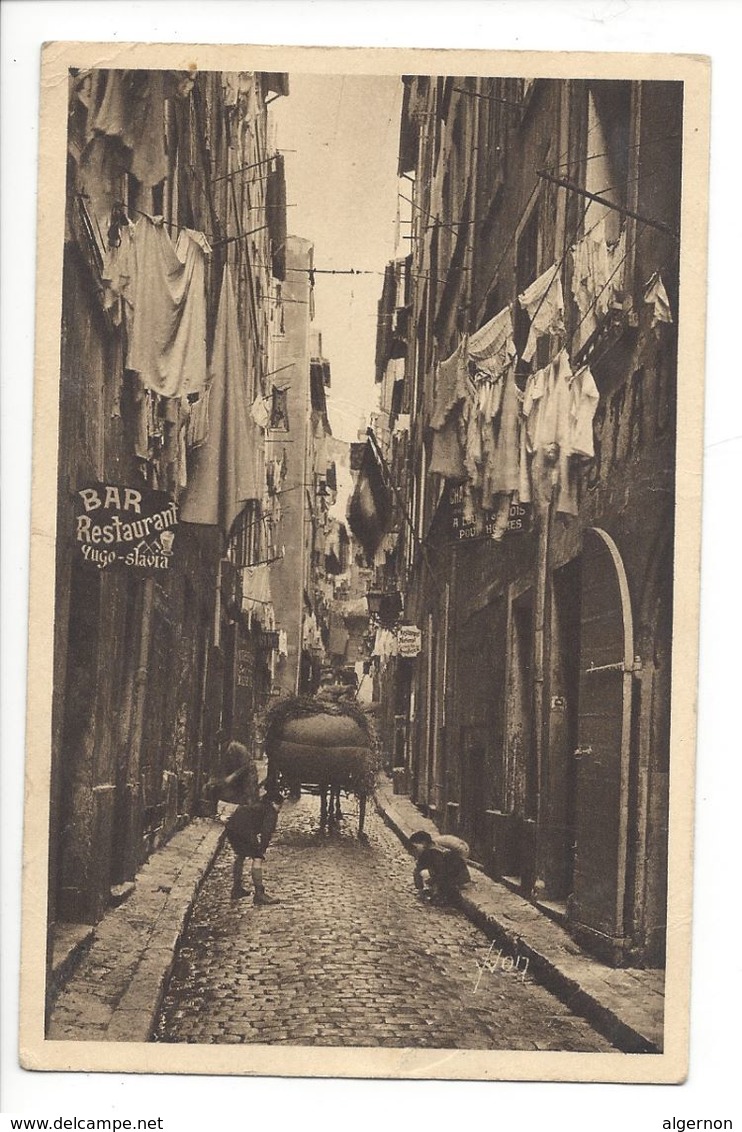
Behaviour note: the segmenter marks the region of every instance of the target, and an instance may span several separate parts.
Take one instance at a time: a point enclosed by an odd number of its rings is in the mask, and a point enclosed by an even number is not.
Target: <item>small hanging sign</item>
[[[412,625],[401,625],[397,627],[397,634],[398,656],[405,658],[415,657],[421,652],[422,646],[422,633],[419,627]]]
[[[178,505],[164,492],[97,482],[79,489],[76,493],[77,503],[74,522],[74,542],[81,559],[87,564],[102,570],[115,565],[121,565],[143,572],[160,572],[171,568]]]

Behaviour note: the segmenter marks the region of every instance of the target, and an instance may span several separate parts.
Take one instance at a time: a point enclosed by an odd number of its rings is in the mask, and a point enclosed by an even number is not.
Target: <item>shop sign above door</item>
[[[448,499],[450,512],[451,533],[456,541],[490,538],[499,541],[505,533],[522,532],[529,530],[530,505],[511,503],[507,514],[503,517],[490,510],[482,510],[470,497],[466,508],[467,496],[466,489],[460,485],[450,486]]]
[[[79,489],[75,494],[74,539],[78,554],[84,562],[101,570],[117,564],[143,572],[158,572],[170,569],[177,521],[177,504],[164,492],[113,484],[93,483]]]

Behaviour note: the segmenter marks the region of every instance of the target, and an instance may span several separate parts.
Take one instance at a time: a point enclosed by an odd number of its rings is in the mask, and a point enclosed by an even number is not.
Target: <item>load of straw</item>
[[[265,747],[269,763],[269,778],[286,785],[316,785],[328,783],[358,795],[366,795],[373,790],[380,762],[378,748],[371,720],[354,702],[331,703],[304,697],[286,697],[277,702],[267,713]]]

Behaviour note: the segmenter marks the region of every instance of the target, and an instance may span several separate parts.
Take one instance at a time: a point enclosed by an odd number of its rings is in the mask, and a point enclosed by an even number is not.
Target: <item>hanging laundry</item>
[[[526,424],[525,435],[529,454],[533,454],[537,448],[538,440],[538,428],[541,406],[546,384],[546,377],[551,368],[551,364],[529,375],[526,383],[521,411]]]
[[[506,371],[502,372],[496,376],[482,370],[476,370],[473,379],[476,391],[475,400],[477,416],[483,421],[490,422],[494,420],[500,412],[506,378]]]
[[[512,308],[507,306],[467,339],[466,352],[470,361],[476,363],[477,369],[487,374],[498,376],[509,364],[516,352],[513,337]]]
[[[135,456],[143,460],[149,460],[151,455],[151,440],[156,431],[153,407],[154,398],[143,385],[138,375],[130,372],[127,376],[130,392],[130,402],[132,406],[132,445]]]
[[[594,458],[594,436],[593,423],[599,400],[599,392],[592,374],[588,366],[584,366],[574,374],[571,386],[570,411],[570,456],[589,460]]]
[[[463,348],[459,346],[449,358],[438,364],[435,374],[435,398],[429,424],[431,429],[440,430],[448,419],[453,409],[470,396],[470,387]]]
[[[165,144],[165,103],[167,72],[156,70],[98,70],[93,72],[93,81],[88,118],[88,136],[91,141],[98,137],[114,139],[127,151],[125,166],[134,177],[147,187],[159,184],[168,174],[168,162]]]
[[[138,96],[131,102],[132,112],[129,135],[130,139],[129,146],[132,152],[130,172],[139,182],[148,187],[159,184],[168,174],[168,161],[165,142],[165,88],[166,72],[162,71],[133,72],[137,76],[134,83]],[[142,74],[146,77],[143,83],[140,78]]]
[[[254,83],[254,76],[252,72],[222,72],[222,82],[224,93],[224,107],[236,107],[241,99],[248,95]]]
[[[435,398],[430,424],[432,432],[431,457],[427,473],[439,475],[447,480],[460,481],[467,479],[467,468],[465,458],[469,407],[461,408],[473,399],[473,387],[468,375],[465,355],[461,345],[449,358],[439,364],[436,371]]]
[[[209,433],[209,410],[210,386],[208,383],[203,391],[198,395],[198,399],[191,405],[191,410],[187,430],[186,441],[188,449],[194,449],[199,447],[207,441]]]
[[[343,572],[343,568],[341,544],[340,523],[336,521],[331,521],[326,535],[324,548],[325,568],[326,573],[332,575],[337,575]]]
[[[614,244],[610,245],[606,242],[605,221],[600,219],[572,249],[572,291],[580,316],[575,344],[578,348],[588,340],[600,325],[623,289],[625,248],[625,230]]]
[[[265,629],[273,629],[275,621],[270,581],[270,567],[266,563],[242,569],[242,609],[248,616],[248,621],[251,625],[253,620]]]
[[[486,416],[480,416],[482,442],[481,479],[482,505],[485,510],[499,510],[503,502],[496,497],[504,495],[508,496],[508,504],[512,493],[518,491],[520,475],[520,447],[519,418],[520,408],[515,383],[513,365],[500,379],[501,399],[498,412],[488,420]]]
[[[133,312],[126,367],[139,373],[145,386],[166,397],[182,396],[202,389],[206,380],[206,305],[205,282],[206,259],[210,254],[209,246],[203,234],[187,229],[182,231],[174,248],[161,218],[144,217],[135,225],[133,281],[131,288]]]
[[[368,560],[372,560],[383,537],[391,525],[392,517],[392,500],[384,479],[382,469],[370,441],[367,441],[355,488],[348,505],[348,522],[351,530],[361,544]]]
[[[270,429],[276,431],[289,431],[288,405],[288,390],[278,388],[273,385],[271,397],[271,407],[269,425]]]
[[[458,482],[467,479],[468,472],[465,458],[467,434],[467,425],[460,409],[455,409],[449,416],[443,426],[432,434],[431,454],[428,470],[429,475],[438,475],[447,480]]]
[[[411,415],[408,413],[403,413],[398,415],[395,421],[393,431],[393,435],[399,435],[410,432],[411,420]]]
[[[613,290],[606,286],[609,275],[609,265],[608,250],[605,235],[605,222],[601,220],[593,226],[571,250],[572,266],[572,291],[580,317],[579,342],[584,343],[592,335],[607,311]]]
[[[181,410],[178,431],[178,472],[176,496],[180,497],[182,492],[187,486],[188,479],[187,472],[187,436],[190,419],[190,406],[186,398],[181,403]]]
[[[130,132],[129,88],[131,71],[123,70],[94,69],[91,73],[91,84],[88,107],[87,131],[89,140],[98,134],[120,139],[125,146],[129,146],[135,140]]]
[[[323,648],[322,636],[314,612],[304,613],[302,628],[302,644],[303,648],[311,650]]]
[[[528,338],[522,357],[523,362],[529,362],[535,353],[538,338],[548,334],[564,333],[564,303],[561,279],[559,272],[559,265],[555,264],[535,280],[518,298],[521,305],[528,315],[531,322]]]
[[[270,427],[271,413],[268,406],[271,398],[259,394],[252,403],[251,410],[251,414],[253,419],[258,426],[265,431]]]
[[[376,632],[372,655],[379,658],[379,666],[381,671],[384,671],[391,657],[398,655],[398,641],[395,633],[388,629],[383,628],[379,628]]]
[[[328,653],[344,658],[350,638],[349,633],[342,623],[331,625],[329,638],[328,649]]]
[[[463,462],[469,482],[477,488],[481,486],[482,438],[481,422],[478,415],[478,407],[477,394],[475,396],[462,403],[461,412],[465,439],[463,457]]]
[[[565,514],[576,515],[578,507],[577,491],[578,479],[575,466],[571,459],[575,435],[573,375],[567,353],[563,349],[550,364],[534,374],[527,384],[522,412],[526,423],[526,459],[530,458],[531,487],[530,492],[533,501],[546,508],[554,498],[556,511]],[[585,386],[587,406],[591,396],[589,379]],[[521,489],[520,502],[531,502],[524,497],[529,489]],[[580,413],[587,415],[588,410],[580,405]],[[584,416],[581,422],[581,433],[584,429]]]
[[[644,293],[644,302],[653,307],[650,326],[654,329],[661,323],[673,323],[672,313],[667,293],[659,273],[654,273],[647,284]]]
[[[134,267],[133,260],[133,238],[135,226],[128,220],[119,227],[115,245],[104,252],[101,276],[103,287],[103,308],[110,311],[113,322],[118,326],[124,324],[129,334],[131,329],[131,319],[133,311],[133,297],[131,291],[132,275]]]
[[[525,413],[526,393],[516,388],[516,395],[520,406],[519,423],[519,467],[518,502],[528,504],[532,503],[531,478],[531,463],[532,450],[529,445],[528,432],[528,419]]]
[[[288,657],[288,636],[286,630],[279,630],[278,643],[278,652],[279,656]]]
[[[181,478],[179,465],[181,450],[180,438],[181,414],[181,400],[174,398],[160,398],[158,404],[163,440],[160,461],[162,480],[167,490],[172,493],[176,492]]]
[[[260,435],[249,414],[244,391],[245,369],[230,268],[228,264],[224,267],[211,364],[211,381],[209,397],[209,438],[193,451],[189,485],[182,500],[180,517],[183,522],[220,526],[226,537],[247,501],[262,496],[262,478],[258,480],[256,472],[256,449],[263,446]]]
[[[354,669],[357,683],[356,702],[360,704],[369,704],[373,702],[373,678],[368,670],[370,666],[368,661],[356,661],[354,665]]]

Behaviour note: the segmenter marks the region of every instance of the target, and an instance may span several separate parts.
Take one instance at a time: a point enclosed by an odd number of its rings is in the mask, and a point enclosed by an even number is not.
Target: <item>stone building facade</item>
[[[445,830],[463,835],[480,865],[566,924],[577,939],[613,964],[663,965],[665,945],[673,558],[676,350],[683,85],[669,82],[566,81],[408,76],[404,80],[399,173],[412,207],[411,255],[390,268],[380,306],[377,378],[396,389],[384,427],[389,465],[400,488],[393,525],[399,539],[378,580],[404,594],[404,619],[422,629],[423,650],[415,660],[390,659],[385,714],[404,722],[394,757],[416,803]]]

